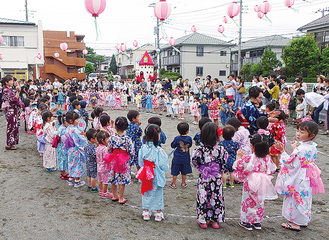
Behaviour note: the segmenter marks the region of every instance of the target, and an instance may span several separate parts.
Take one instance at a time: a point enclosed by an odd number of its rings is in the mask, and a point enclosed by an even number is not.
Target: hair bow
[[[221,137],[223,133],[223,129],[222,129],[218,127],[217,130],[217,136],[219,141],[220,135]]]

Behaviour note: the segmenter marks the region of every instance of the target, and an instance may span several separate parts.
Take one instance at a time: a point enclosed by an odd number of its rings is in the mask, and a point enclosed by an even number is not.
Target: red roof
[[[148,53],[147,51],[146,51],[143,56],[139,63],[140,67],[142,65],[150,65],[154,66],[154,63],[152,59]]]

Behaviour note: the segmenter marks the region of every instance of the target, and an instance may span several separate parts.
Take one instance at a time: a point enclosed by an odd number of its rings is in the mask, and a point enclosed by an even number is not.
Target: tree
[[[310,75],[316,73],[317,64],[320,53],[320,51],[315,41],[314,36],[308,34],[304,37],[299,37],[291,41],[290,45],[286,46],[283,51],[282,58],[284,62],[287,67],[291,67],[295,75],[300,75],[305,76]]]
[[[91,73],[93,73],[95,71],[93,65],[90,63],[86,63],[85,70],[84,72],[88,75]]]
[[[243,78],[244,79],[247,81],[252,80],[253,75],[252,70],[252,68],[255,63],[249,62],[251,63],[247,63],[241,67],[240,75],[241,74]]]
[[[94,68],[98,70],[99,71],[100,71],[99,67],[101,63],[105,61],[105,57],[102,55],[97,55],[94,50],[93,48],[87,47],[85,48],[88,50],[88,54],[86,56],[86,61],[87,61],[93,64]]]
[[[329,48],[327,45],[327,47],[323,49],[320,57],[319,69],[322,74],[327,75],[329,72]]]
[[[253,75],[258,75],[258,76],[262,74],[263,74],[263,70],[261,64],[259,63],[255,64],[254,63],[251,67],[252,76]]]
[[[110,74],[110,70],[111,71],[113,75],[117,75],[118,71],[117,66],[115,55],[113,53],[110,64],[109,72]]]
[[[269,48],[266,48],[263,53],[260,61],[259,64],[263,74],[266,76],[272,74],[275,69],[282,66],[282,65],[281,61],[278,60],[275,53]]]

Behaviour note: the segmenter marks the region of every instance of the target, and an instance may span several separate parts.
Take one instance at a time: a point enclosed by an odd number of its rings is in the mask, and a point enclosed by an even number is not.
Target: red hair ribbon
[[[223,133],[223,129],[222,129],[218,127],[217,129],[217,133],[218,139],[218,141],[220,137]]]

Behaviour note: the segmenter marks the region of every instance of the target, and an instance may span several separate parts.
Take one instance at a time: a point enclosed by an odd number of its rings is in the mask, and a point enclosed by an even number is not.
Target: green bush
[[[179,79],[180,73],[176,72],[166,72],[160,75],[160,76],[162,79],[165,78],[171,79],[173,81],[177,81],[178,77]],[[161,71],[160,72],[161,74]]]

